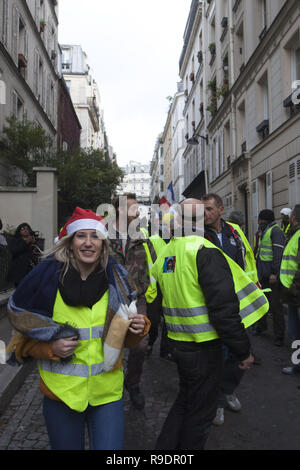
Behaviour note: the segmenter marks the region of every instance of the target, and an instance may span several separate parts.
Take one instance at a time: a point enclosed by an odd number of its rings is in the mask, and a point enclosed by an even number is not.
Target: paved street
[[[225,424],[220,427],[213,427],[206,448],[210,450],[232,449],[237,450],[285,450],[300,449],[299,427],[300,419],[300,377],[283,375],[281,370],[288,362],[290,352],[287,346],[281,348],[275,347],[270,333],[262,337],[252,337],[254,351],[262,360],[262,364],[254,366],[245,376],[238,390],[238,395],[242,403],[241,413],[225,412]],[[143,388],[147,401],[145,409],[141,412],[133,409],[125,391],[126,434],[125,450],[153,450],[156,437],[176,395],[177,386],[176,365],[158,358],[157,344],[152,357],[147,359],[144,369]],[[0,417],[0,450],[50,449],[42,415],[42,399],[39,389],[39,375],[34,370],[27,378],[24,384],[15,396],[7,409]]]

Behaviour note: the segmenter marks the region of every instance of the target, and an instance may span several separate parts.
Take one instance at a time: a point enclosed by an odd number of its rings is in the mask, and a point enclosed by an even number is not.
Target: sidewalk
[[[27,366],[13,367],[5,364],[0,364],[0,416],[5,410],[9,403],[24,381],[26,377],[33,369],[35,363],[31,362],[25,365]],[[8,320],[6,308],[7,301],[13,290],[0,293],[0,339],[6,345],[9,343],[12,329]]]

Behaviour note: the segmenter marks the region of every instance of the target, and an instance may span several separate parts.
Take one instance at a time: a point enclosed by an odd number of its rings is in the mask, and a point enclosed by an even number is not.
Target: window
[[[266,208],[272,210],[273,208],[273,198],[272,179],[272,171],[268,171],[266,174]]]
[[[258,114],[259,124],[256,129],[263,139],[269,135],[269,95],[268,80],[268,76],[267,71],[260,79],[258,82],[257,97]]]
[[[295,33],[289,38],[284,47],[283,62],[283,67],[286,72],[286,79],[283,84],[284,85],[283,96],[283,107],[287,110],[289,110],[289,114],[293,115],[297,112],[299,112],[300,107],[293,98],[295,98],[294,91],[299,88],[300,72],[300,32],[298,28]],[[300,94],[297,96],[300,97]]]
[[[223,147],[224,158],[225,158],[227,164],[227,168],[225,169],[229,169],[230,165],[231,145],[230,137],[231,135],[230,124],[230,120],[228,120],[224,126],[224,130]]]
[[[246,128],[245,107],[245,102],[243,101],[238,107],[237,132],[238,130],[238,149],[241,154],[245,152],[246,150]]]
[[[293,82],[300,80],[300,45],[297,45],[299,46],[292,50],[291,59],[291,72],[292,84],[292,88],[294,89],[298,88],[297,86],[293,86]]]
[[[42,106],[42,107],[47,109],[46,102],[45,104],[46,99],[45,92],[45,85],[44,68],[42,59],[37,49],[34,52],[34,59],[33,90],[36,97]],[[48,90],[47,88],[47,95],[50,91],[49,88]],[[47,96],[47,99],[49,99],[49,96]]]
[[[216,37],[215,28],[215,17],[213,17],[211,23],[210,22],[209,35],[209,42],[210,60],[209,64],[210,64],[211,67],[214,63],[216,55],[216,42],[215,35]]]
[[[38,94],[39,100],[43,108],[45,107],[45,90],[44,71],[43,63],[41,59],[42,58],[39,58],[38,77]]]
[[[70,49],[63,49],[62,65],[63,71],[71,71],[71,53]]]
[[[244,26],[243,21],[237,26],[236,30],[236,34],[235,49],[234,53],[235,59],[235,76],[238,77],[244,67],[244,48],[245,50],[244,41]]]
[[[262,86],[263,106],[263,116],[264,120],[267,119],[269,119],[269,100],[268,87],[267,78],[266,78],[263,83]]]
[[[15,90],[13,90],[12,95],[12,114],[19,120],[23,120],[25,116],[24,103],[23,101]]]
[[[220,161],[219,144],[219,140],[218,136],[215,140],[215,177],[218,178],[220,174]]]
[[[213,178],[213,150],[212,146],[210,146],[209,153],[209,182],[212,182]]]

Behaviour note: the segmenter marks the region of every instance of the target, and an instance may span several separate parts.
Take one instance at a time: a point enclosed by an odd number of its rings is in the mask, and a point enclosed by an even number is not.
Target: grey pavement
[[[225,424],[219,427],[213,426],[206,446],[206,450],[300,450],[299,430],[300,416],[300,377],[283,375],[281,368],[289,363],[291,352],[287,343],[282,347],[273,346],[273,334],[269,331],[264,336],[251,338],[255,354],[261,358],[261,365],[255,365],[245,375],[237,393],[242,405],[242,410],[238,413],[225,410]],[[140,411],[133,408],[126,391],[124,392],[125,404],[125,450],[153,450],[157,436],[177,393],[178,383],[176,367],[174,363],[160,359],[158,353],[159,343],[157,340],[152,356],[145,361],[142,384],[142,389],[146,398],[145,410]],[[28,376],[0,417],[0,450],[27,450],[49,449],[48,439],[42,414],[42,397],[39,390],[39,378],[36,368]],[[271,331],[271,319],[269,319],[269,328]]]
[[[7,301],[12,290],[8,290],[8,291],[0,293],[0,339],[1,343],[0,346],[1,350],[0,357],[0,416],[5,410],[14,394],[17,392],[24,381],[25,377],[31,372],[34,366],[32,361],[25,365],[20,367],[10,367],[10,366],[1,364],[5,358],[3,349],[10,341],[12,329],[8,321],[6,307]]]

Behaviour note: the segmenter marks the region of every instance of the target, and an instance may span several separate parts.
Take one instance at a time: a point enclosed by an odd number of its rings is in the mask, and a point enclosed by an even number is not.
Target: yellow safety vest
[[[145,296],[146,302],[150,304],[156,299],[157,295],[157,286],[155,278],[151,274],[151,270],[153,266],[154,260],[152,260],[151,254],[147,243],[145,242],[143,245],[145,252],[146,256],[147,268],[149,279],[150,282],[146,292],[145,291]],[[153,247],[157,257],[158,253],[166,246],[166,242],[158,235],[152,235],[149,239],[153,246]],[[148,231],[145,229],[141,228],[142,233],[148,238]]]
[[[299,268],[298,253],[299,246],[300,230],[298,230],[291,238],[285,248],[283,254],[280,270],[280,280],[283,285],[288,288],[292,285],[293,280],[296,273]]]
[[[152,275],[158,280],[163,296],[163,310],[169,338],[179,341],[190,341],[197,342],[208,341],[218,338],[218,333],[210,322],[205,299],[201,287],[198,282],[198,273],[196,259],[199,248],[203,245],[207,248],[218,249],[217,247],[204,238],[195,236],[190,236],[177,239],[173,238],[158,257],[152,269]],[[240,304],[240,318],[246,328],[258,321],[267,312],[269,307],[267,299],[261,290],[256,286],[236,263],[219,249],[219,250],[225,257],[231,269],[235,291]],[[172,268],[168,269],[170,260]]]
[[[39,360],[38,365],[42,380],[52,392],[72,409],[79,412],[84,411],[88,405],[96,406],[121,399],[123,392],[123,370],[119,369],[109,372],[103,372],[103,343],[102,339],[108,304],[108,290],[102,297],[91,309],[83,306],[71,307],[64,302],[58,290],[54,307],[53,316],[54,321],[61,324],[69,323],[79,329],[79,335],[78,345],[74,352],[74,356],[71,361],[61,361]]]
[[[247,238],[242,230],[239,226],[239,225],[231,223],[232,222],[226,222],[230,225],[236,230],[241,238],[243,243],[245,247],[245,263],[246,261],[245,271],[248,276],[254,283],[258,283],[258,277],[256,263],[253,251],[251,247]]]
[[[280,228],[278,224],[274,224],[276,225],[271,226],[264,234],[262,238],[259,238],[257,256],[257,258],[263,261],[271,262],[273,259],[273,251],[271,235],[273,229],[276,227]]]

